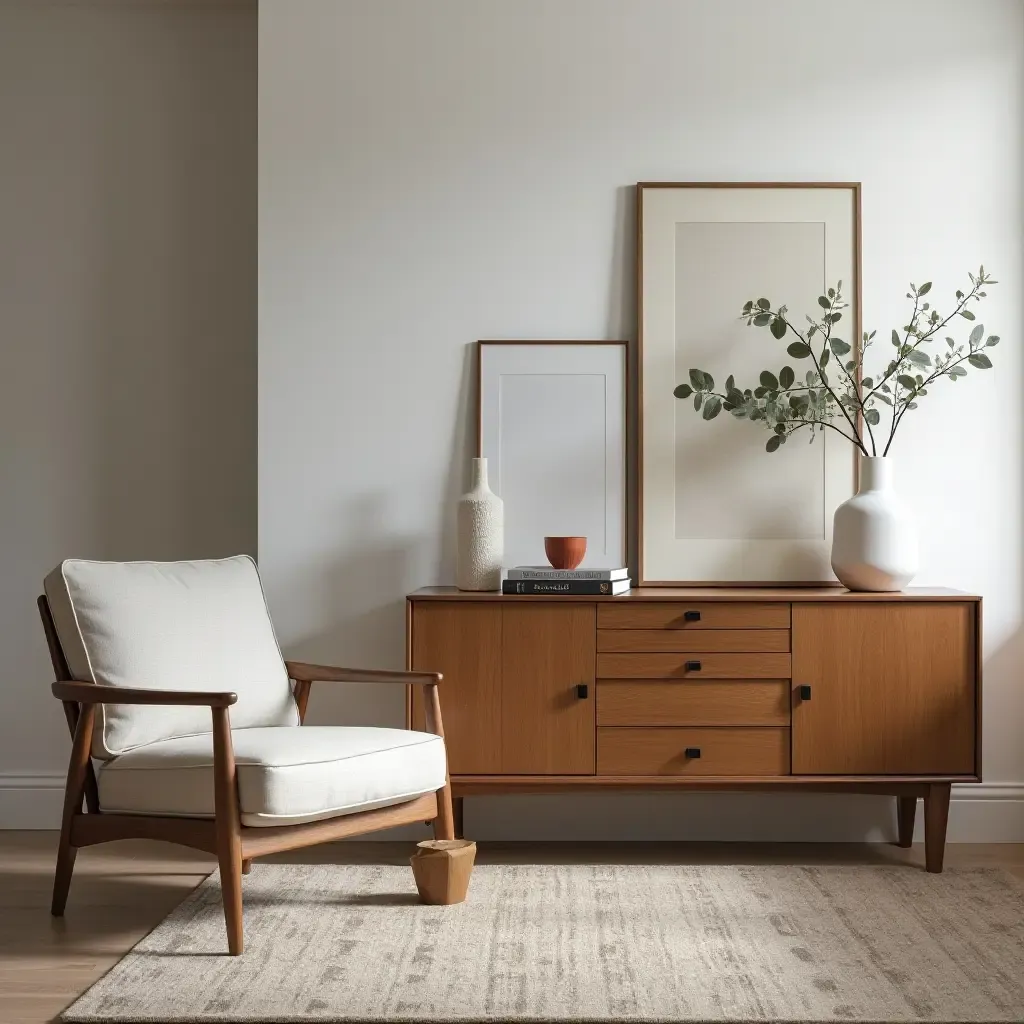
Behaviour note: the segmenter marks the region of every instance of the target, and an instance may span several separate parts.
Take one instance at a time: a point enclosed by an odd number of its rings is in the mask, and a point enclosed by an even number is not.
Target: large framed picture
[[[639,584],[650,586],[702,584],[835,584],[830,565],[832,518],[836,506],[854,493],[856,470],[853,446],[827,430],[810,444],[794,442],[771,454],[765,452],[766,436],[752,424],[724,415],[708,423],[672,394],[676,385],[687,382],[690,368],[701,368],[723,382],[731,373],[740,388],[757,386],[759,371],[787,363],[786,344],[777,344],[768,332],[749,328],[740,314],[745,300],[764,296],[788,307],[792,318],[803,325],[806,314],[818,313],[817,299],[840,280],[849,305],[846,338],[854,346],[860,339],[860,186],[855,183],[639,183],[638,188],[638,233],[640,405],[639,488]]]
[[[626,566],[626,446],[627,348],[625,341],[575,342],[478,341],[479,455],[488,459],[489,483],[504,502],[504,565],[545,565],[544,536],[585,536],[588,543],[583,568],[618,568]]]

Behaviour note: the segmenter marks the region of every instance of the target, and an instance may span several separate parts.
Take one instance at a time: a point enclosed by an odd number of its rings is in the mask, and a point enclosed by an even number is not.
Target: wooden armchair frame
[[[444,787],[401,804],[300,824],[249,828],[241,824],[229,710],[237,700],[236,693],[108,687],[72,679],[45,595],[37,601],[55,674],[52,693],[62,701],[73,743],[67,779],[51,909],[55,917],[64,913],[78,848],[120,839],[141,838],[169,841],[216,855],[220,867],[229,953],[237,956],[243,949],[241,877],[257,857],[414,822],[432,822],[437,839],[454,839],[451,791],[447,771]],[[103,813],[100,809],[96,778],[90,757],[96,705],[106,703],[146,705],[209,706],[212,715],[215,815],[213,819]],[[364,670],[285,661],[301,723],[304,719],[313,681],[390,683],[425,686],[426,730],[444,738],[438,689],[441,673]]]

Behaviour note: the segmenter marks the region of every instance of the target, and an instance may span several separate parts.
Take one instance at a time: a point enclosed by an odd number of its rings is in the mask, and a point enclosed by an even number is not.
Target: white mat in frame
[[[842,337],[855,342],[859,335],[859,185],[850,183],[641,183],[638,187],[638,257],[640,269],[640,584],[835,582],[829,563],[833,510],[854,491],[854,447],[830,431],[811,448],[795,440],[771,456],[763,451],[767,435],[751,424],[723,416],[709,424],[671,394],[674,386],[687,380],[689,367],[710,371],[718,382],[735,373],[738,386],[756,387],[759,372],[794,362],[785,352],[789,338],[777,343],[767,331],[747,328],[737,315],[745,299],[766,296],[776,305],[787,303],[796,324],[816,307],[817,296],[841,278],[849,307]],[[807,365],[797,362],[793,367],[801,377]]]
[[[490,486],[505,502],[505,565],[546,564],[542,538],[549,535],[586,535],[588,542],[583,568],[614,568],[626,565],[626,463],[627,343],[614,341],[482,341],[478,343],[479,454],[488,459]]]

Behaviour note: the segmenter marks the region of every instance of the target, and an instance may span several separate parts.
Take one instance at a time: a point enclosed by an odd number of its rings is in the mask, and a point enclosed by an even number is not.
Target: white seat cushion
[[[248,826],[296,824],[400,803],[445,786],[446,760],[443,740],[433,734],[390,728],[305,726],[232,730],[242,823]],[[159,741],[130,751],[99,767],[98,776],[100,804],[102,811],[165,816],[208,817],[214,816],[214,789],[212,736],[204,735]]]
[[[217,560],[124,563],[66,560],[45,579],[45,590],[60,642],[73,678],[110,686],[186,690],[235,691],[239,701],[230,709],[233,728],[298,725],[298,715],[284,662],[274,633],[255,564],[247,555]],[[91,749],[94,757],[106,759],[158,740],[211,732],[211,711],[205,707],[136,706],[107,704],[100,707]]]

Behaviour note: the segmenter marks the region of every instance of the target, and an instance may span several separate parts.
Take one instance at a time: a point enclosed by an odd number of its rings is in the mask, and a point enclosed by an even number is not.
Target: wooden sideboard
[[[462,800],[466,795],[586,789],[793,789],[885,794],[896,797],[899,844],[910,846],[918,797],[925,800],[926,868],[941,872],[951,783],[981,781],[981,598],[948,590],[911,589],[897,594],[852,593],[838,588],[758,589],[636,589],[621,597],[532,597],[425,588],[408,597],[407,659],[410,669],[443,672],[441,695],[457,826],[461,835]],[[422,728],[421,696],[411,687],[407,712],[411,726]]]

